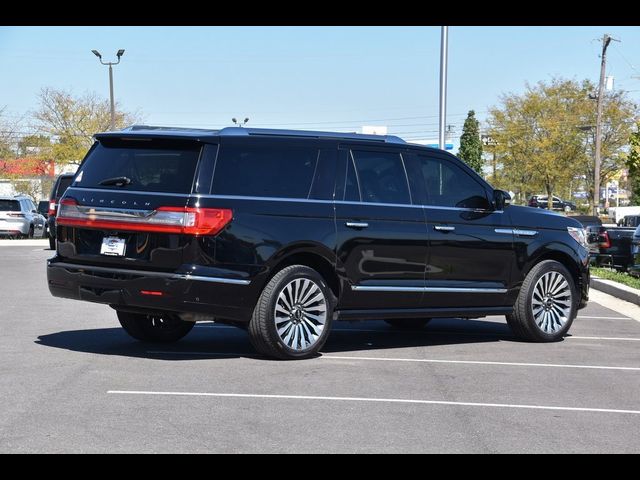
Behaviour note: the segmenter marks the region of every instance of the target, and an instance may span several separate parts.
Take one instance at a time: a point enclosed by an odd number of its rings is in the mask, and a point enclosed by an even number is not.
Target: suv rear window
[[[20,212],[21,210],[19,202],[15,200],[0,200],[0,211]]]
[[[212,194],[227,195],[269,197],[297,198],[308,199],[318,160],[319,148],[310,146],[300,146],[287,144],[271,145],[259,143],[251,144],[245,142],[234,145],[222,145],[216,164],[212,188]]]
[[[77,175],[73,185],[78,187],[176,193],[190,193],[201,148],[199,144],[192,142],[140,141],[106,141],[100,143],[89,154]],[[126,177],[132,181],[125,186],[100,185],[106,180],[118,177]]]

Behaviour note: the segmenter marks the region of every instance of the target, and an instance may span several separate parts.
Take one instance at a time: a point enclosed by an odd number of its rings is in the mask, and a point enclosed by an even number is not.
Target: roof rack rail
[[[171,131],[193,131],[212,132],[216,132],[219,130],[215,129],[196,128],[184,127],[158,126],[152,125],[142,125],[136,124],[124,128],[120,131],[133,131],[148,130]]]
[[[147,131],[151,130],[161,132],[165,131],[169,132],[173,131],[184,132],[197,132],[208,133],[212,135],[229,136],[280,136],[310,138],[328,138],[342,140],[352,140],[399,144],[407,144],[404,140],[399,137],[392,135],[379,135],[363,134],[352,132],[336,132],[314,131],[286,129],[273,129],[257,128],[235,127],[227,127],[220,129],[211,129],[180,127],[145,125],[133,125],[120,130],[124,132],[130,132]]]
[[[334,132],[314,131],[281,129],[269,129],[257,128],[235,127],[226,127],[218,131],[218,135],[239,136],[282,136],[312,138],[331,138],[345,140],[361,140],[385,143],[407,144],[404,140],[399,137],[391,135],[379,135],[363,134],[352,132]]]

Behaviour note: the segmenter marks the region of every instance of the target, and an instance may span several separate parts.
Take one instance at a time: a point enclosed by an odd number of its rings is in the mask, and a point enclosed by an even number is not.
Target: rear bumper
[[[12,235],[18,233],[25,235],[29,233],[30,223],[28,220],[22,219],[17,220],[5,221],[0,222],[0,235]]]
[[[52,295],[58,297],[107,304],[117,309],[134,309],[138,311],[187,313],[205,315],[238,322],[249,322],[253,309],[250,281],[230,278],[192,276],[184,273],[171,273],[99,267],[66,263],[55,257],[47,262],[47,278],[49,289]],[[162,295],[150,295],[141,292],[161,292]]]

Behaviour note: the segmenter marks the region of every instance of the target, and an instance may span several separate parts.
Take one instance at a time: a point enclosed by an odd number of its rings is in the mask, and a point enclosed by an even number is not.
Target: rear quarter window
[[[111,189],[173,193],[191,193],[195,173],[201,150],[200,144],[192,142],[144,141],[107,141],[101,143],[90,153],[77,175],[73,186],[77,187]],[[124,186],[102,185],[103,181],[125,176],[132,182]]]
[[[221,145],[215,168],[211,192],[218,195],[294,198],[306,199],[310,197],[312,185],[318,163],[319,149],[316,145],[293,144],[282,141],[256,141],[254,142],[228,142]]]

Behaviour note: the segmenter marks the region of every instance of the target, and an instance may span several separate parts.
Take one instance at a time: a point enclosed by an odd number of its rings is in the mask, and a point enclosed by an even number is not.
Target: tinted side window
[[[380,203],[411,204],[411,200],[408,187],[407,178],[401,156],[397,153],[352,150],[361,196],[363,202]]]
[[[318,147],[293,145],[282,142],[267,144],[240,142],[236,144],[222,144],[216,163],[212,188],[212,194],[247,196],[297,198],[309,199],[310,192],[318,161],[319,152]]]
[[[62,197],[66,190],[71,184],[73,180],[73,177],[63,177],[59,178],[58,183],[56,189],[55,198],[59,198]]]
[[[490,204],[487,198],[485,190],[475,179],[461,168],[449,161],[437,158],[419,157],[425,184],[428,204],[433,205],[451,207],[481,209],[490,209]]]
[[[359,188],[358,181],[354,165],[353,157],[349,153],[347,160],[347,174],[345,188],[345,201],[350,201],[361,202],[361,196]]]

